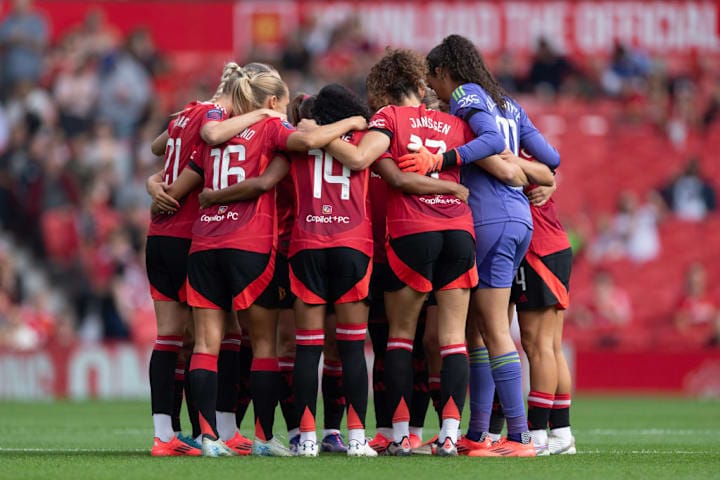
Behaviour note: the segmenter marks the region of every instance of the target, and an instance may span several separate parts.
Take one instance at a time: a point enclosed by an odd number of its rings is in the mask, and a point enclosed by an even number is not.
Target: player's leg
[[[438,428],[442,425],[440,382],[440,377],[442,361],[438,339],[438,310],[436,305],[427,308],[425,319],[425,326],[423,338],[423,348],[425,355],[428,368],[428,390],[429,396],[438,419]]]
[[[433,285],[438,305],[438,341],[442,360],[441,375],[441,406],[442,424],[438,439],[436,454],[446,456],[458,455],[457,446],[461,412],[464,407],[468,383],[468,355],[465,338],[470,295],[470,289],[477,284],[477,271],[475,261],[475,245],[471,235],[463,231],[445,231],[443,235],[444,246],[438,260]]]
[[[250,373],[253,356],[252,345],[250,340],[249,329],[246,312],[236,312],[241,329],[241,341],[240,350],[238,354],[238,385],[239,389],[238,394],[238,402],[236,408],[235,422],[239,431],[242,425],[243,420],[251,402],[250,379]]]
[[[574,437],[571,432],[570,423],[571,393],[571,374],[562,347],[563,318],[565,313],[558,310],[554,332],[553,343],[557,368],[557,374],[558,382],[553,404],[549,419],[550,432],[549,437],[549,449],[551,454],[576,454]]]
[[[289,263],[286,256],[279,252],[276,259],[275,280],[277,285],[279,302],[278,306],[279,311],[277,349],[281,374],[283,383],[280,398],[280,406],[286,424],[291,450],[299,438],[299,418],[296,412],[293,382],[295,355],[295,320],[293,308],[295,298],[291,291],[289,272]]]
[[[468,382],[468,369],[467,350],[465,344],[465,324],[467,316],[469,298],[470,294],[469,289],[458,289],[436,291],[438,306],[438,340],[442,360],[441,375],[441,406],[442,424],[438,438],[438,453],[442,455],[457,455],[456,445],[460,423],[460,416],[464,406]]]
[[[284,308],[279,311],[277,349],[280,369],[282,380],[282,390],[280,394],[280,406],[286,424],[291,450],[293,445],[293,439],[299,440],[299,421],[295,405],[295,399],[293,382],[295,359],[295,319],[293,310]]]
[[[324,340],[323,324],[325,317],[326,305],[308,305],[299,298],[295,302],[296,334],[296,353],[293,383],[295,390],[296,414],[300,420],[299,426],[300,432],[300,437],[298,445],[298,454],[302,456],[317,456],[318,450],[316,428],[316,406],[318,391],[318,368],[323,348]]]
[[[389,409],[392,413],[393,437],[393,443],[388,446],[388,451],[394,454],[411,454],[411,449],[409,443],[409,405],[412,400],[413,373],[412,368],[412,350],[417,318],[427,295],[406,286],[398,290],[385,293],[386,310],[389,322],[389,335],[385,360],[385,379]]]
[[[223,336],[226,313],[231,307],[231,295],[227,287],[227,275],[218,267],[227,260],[225,252],[215,250],[192,253],[189,257],[188,266],[188,302],[193,308],[193,319],[195,342],[188,374],[194,405],[197,407],[202,439],[202,453],[206,456],[220,456],[236,454],[225,445],[219,437],[216,422],[216,413],[218,382],[218,357]]]
[[[321,444],[321,452],[338,453],[347,453],[347,448],[340,429],[343,416],[345,411],[346,405],[342,379],[343,375],[342,362],[337,347],[336,334],[337,316],[333,313],[326,316],[324,327],[325,335],[325,343],[323,349],[322,389],[323,403],[323,432]]]
[[[385,359],[389,328],[385,312],[384,297],[389,276],[389,266],[385,263],[374,263],[370,286],[371,291],[368,330],[372,344],[374,356],[372,378],[373,397],[376,425],[376,435],[370,442],[372,447],[379,453],[383,453],[391,440],[392,434],[392,415],[388,408],[386,384],[384,379]]]
[[[428,407],[430,400],[428,388],[428,368],[423,340],[425,331],[427,311],[428,307],[427,302],[420,315],[413,345],[413,400],[410,406],[410,439],[411,445],[415,454],[431,454],[430,448],[421,448],[423,444],[423,429]]]
[[[252,441],[240,434],[236,422],[236,412],[238,401],[240,385],[240,363],[239,359],[242,340],[241,328],[235,312],[227,312],[225,318],[225,333],[221,345],[218,361],[218,392],[216,417],[218,432],[224,443],[239,455],[249,455],[251,451]]]
[[[290,258],[290,277],[292,293],[297,297],[294,308],[296,331],[296,344],[295,367],[293,380],[295,399],[296,414],[299,419],[300,437],[298,447],[298,456],[317,456],[318,450],[316,427],[316,406],[318,390],[318,367],[324,344],[324,325],[328,292],[327,256],[324,250],[314,249],[300,251]]]
[[[152,236],[147,238],[146,251],[146,267],[156,314],[157,336],[149,364],[149,377],[151,393],[151,404],[154,428],[154,442],[151,454],[156,456],[200,454],[195,442],[184,442],[184,437],[180,436],[179,413],[183,390],[179,376],[184,376],[184,366],[178,369],[178,362],[182,360],[179,355],[183,342],[183,333],[186,325],[192,322],[191,311],[185,303],[186,297],[184,288],[187,276],[187,258],[190,242],[186,239],[158,236]]]
[[[427,232],[388,240],[387,250],[388,262],[392,271],[392,276],[385,297],[386,312],[389,323],[389,335],[385,360],[385,375],[389,408],[392,413],[393,433],[393,442],[387,447],[387,453],[395,455],[408,455],[412,452],[409,440],[409,407],[412,401],[413,376],[412,365],[412,351],[418,317],[427,296],[427,292],[432,291],[433,268],[442,249],[443,239],[441,232]]]
[[[372,266],[370,257],[357,250],[343,247],[329,249],[330,298],[333,302],[337,317],[336,332],[337,349],[342,363],[342,380],[347,408],[348,446],[347,455],[352,456],[375,456],[378,454],[368,444],[365,433],[365,426],[368,396],[368,379],[364,348],[366,338],[369,307],[367,302]]]
[[[506,223],[479,227],[477,232],[478,244],[478,271],[480,278],[480,286],[473,295],[473,302],[479,313],[480,319],[480,329],[488,351],[495,388],[502,403],[508,426],[508,441],[502,442],[486,451],[471,452],[470,455],[534,456],[535,452],[528,430],[524,404],[520,358],[510,334],[508,319],[508,309],[512,284],[515,273],[527,250],[531,236],[531,230],[524,224],[517,222]]]
[[[542,309],[522,310],[518,311],[518,320],[520,325],[522,346],[528,358],[530,373],[530,391],[528,397],[528,424],[535,448],[538,455],[548,455],[548,445],[547,430],[549,417],[553,404],[554,395],[557,387],[557,367],[554,350],[554,332],[558,311],[553,307],[547,307]]]

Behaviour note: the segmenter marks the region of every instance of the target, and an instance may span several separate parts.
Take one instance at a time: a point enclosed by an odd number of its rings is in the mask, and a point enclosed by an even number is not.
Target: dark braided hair
[[[509,96],[489,71],[482,57],[472,42],[463,36],[453,34],[446,37],[441,43],[430,51],[426,58],[427,66],[431,75],[435,76],[437,67],[445,68],[453,81],[464,83],[475,83],[484,89],[492,99],[504,111],[506,107],[506,100]]]
[[[321,89],[315,97],[315,101],[311,109],[312,116],[320,125],[324,125],[357,115],[363,116],[366,120],[370,118],[368,107],[350,90],[339,84],[336,83],[327,85]]]
[[[400,104],[404,98],[414,96],[420,97],[420,90],[425,87],[425,66],[422,57],[412,50],[404,49],[388,49],[382,58],[371,69],[367,78],[366,83],[368,94],[371,99],[373,108],[379,108],[389,104]]]

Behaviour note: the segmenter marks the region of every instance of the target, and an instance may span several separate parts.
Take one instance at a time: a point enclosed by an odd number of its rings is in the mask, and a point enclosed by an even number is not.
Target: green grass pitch
[[[148,402],[26,403],[0,403],[0,479],[214,479],[352,479],[375,480],[490,478],[607,479],[720,478],[720,405],[719,401],[652,398],[578,397],[573,402],[572,421],[578,452],[576,456],[556,456],[532,459],[502,458],[492,459],[415,457],[405,458],[350,459],[340,455],[325,455],[315,459],[285,458],[152,458],[149,454],[152,431]],[[275,429],[284,440],[284,422],[278,418]],[[426,436],[430,435],[435,422],[428,416]],[[245,434],[250,436],[250,421],[246,420]]]

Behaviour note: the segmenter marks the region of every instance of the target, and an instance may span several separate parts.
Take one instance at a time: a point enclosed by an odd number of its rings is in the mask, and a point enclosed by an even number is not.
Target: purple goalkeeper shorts
[[[510,288],[516,272],[524,257],[529,246],[532,236],[532,230],[525,223],[510,221],[483,225],[475,225],[476,243],[476,259],[479,278],[478,288]]]

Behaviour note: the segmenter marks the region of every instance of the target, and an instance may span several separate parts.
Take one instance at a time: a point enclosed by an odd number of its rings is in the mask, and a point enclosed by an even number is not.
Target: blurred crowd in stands
[[[140,27],[123,36],[99,10],[91,10],[83,22],[51,42],[49,19],[33,8],[30,0],[14,0],[9,13],[0,22],[0,246],[0,347],[34,348],[50,340],[66,343],[78,338],[88,341],[126,339],[142,342],[154,339],[154,318],[145,275],[143,254],[149,202],[144,186],[145,179],[162,165],[150,152],[149,144],[166,125],[168,115],[196,96],[207,99],[213,91],[222,65],[193,83],[193,88],[181,93],[167,91],[167,78],[173,74],[173,59],[156,50],[150,30]],[[680,149],[690,133],[706,131],[720,117],[720,71],[713,71],[715,59],[696,57],[681,70],[619,44],[607,59],[568,59],[554,51],[551,40],[540,39],[529,63],[504,54],[491,63],[494,73],[511,94],[547,98],[573,98],[590,106],[599,99],[621,102],[628,120],[654,126],[657,135],[665,135]],[[570,322],[581,328],[591,324],[612,330],[631,322],[634,300],[614,283],[613,275],[602,269],[605,262],[622,257],[642,263],[664,255],[658,227],[669,215],[697,223],[716,213],[716,191],[699,170],[697,160],[690,159],[680,174],[641,199],[645,192],[625,191],[617,200],[617,210],[588,220],[590,228],[575,221],[570,232],[578,252],[597,266],[590,292],[579,294],[577,308],[570,312]],[[357,20],[352,17],[328,32],[308,22],[288,35],[286,49],[276,58],[252,58],[271,62],[279,68],[292,91],[315,91],[326,82],[339,81],[363,93],[366,73],[385,47],[371,43]],[[668,315],[667,323],[675,333],[702,336],[702,345],[711,343],[720,329],[720,303],[706,287],[712,281],[699,263],[688,268],[686,279],[673,278],[678,297],[676,313]],[[48,280],[46,288],[26,289],[26,271],[13,261],[20,250],[43,260],[37,265]],[[597,343],[613,346],[610,335]]]

